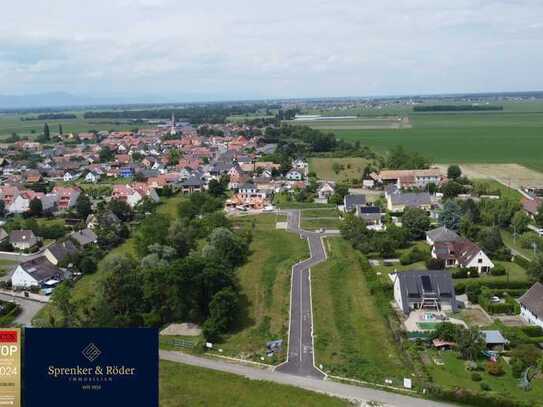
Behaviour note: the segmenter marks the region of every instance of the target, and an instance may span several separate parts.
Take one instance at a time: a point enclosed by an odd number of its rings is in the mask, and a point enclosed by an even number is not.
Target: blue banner
[[[25,329],[24,344],[23,400],[26,407],[42,407],[46,405],[58,407],[94,407],[103,406],[158,407],[158,371],[159,363],[157,330],[144,328],[132,329],[109,329],[105,328],[87,329],[30,329]]]

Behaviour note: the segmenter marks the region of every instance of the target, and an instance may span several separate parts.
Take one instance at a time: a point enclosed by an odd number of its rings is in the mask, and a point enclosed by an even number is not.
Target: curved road
[[[289,333],[287,360],[275,369],[279,372],[308,377],[323,379],[326,375],[314,365],[313,326],[311,294],[310,268],[326,260],[326,255],[322,239],[323,237],[338,234],[336,233],[321,233],[305,231],[300,228],[300,210],[290,210],[281,212],[287,214],[288,230],[307,240],[310,248],[310,258],[296,264],[292,267]]]

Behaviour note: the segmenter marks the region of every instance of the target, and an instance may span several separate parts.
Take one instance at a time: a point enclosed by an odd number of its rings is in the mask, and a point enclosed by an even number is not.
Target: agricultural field
[[[301,125],[308,126],[314,129],[325,130],[340,130],[385,129],[403,129],[412,127],[408,117],[390,116],[385,116],[383,117],[361,117],[353,118],[347,117],[343,119],[338,118],[330,119],[323,118],[318,120],[293,120],[285,121],[285,123],[293,125]]]
[[[237,406],[273,407],[288,406],[345,407],[351,404],[344,400],[286,385],[263,381],[253,380],[232,374],[161,360],[160,365],[159,390],[161,407],[198,406],[216,406],[220,405]]]
[[[349,181],[356,179],[360,181],[364,168],[369,162],[368,160],[360,157],[330,158],[314,157],[309,159],[309,168],[310,172],[315,172],[319,179],[338,182]]]
[[[274,215],[269,214],[256,216],[247,216],[233,222],[237,225],[238,221],[254,226],[252,242],[250,246],[250,254],[247,262],[237,272],[241,289],[241,296],[242,308],[238,319],[238,326],[234,328],[234,333],[226,336],[224,340],[219,345],[227,355],[256,360],[265,355],[267,341],[278,339],[284,339],[283,354],[265,361],[272,363],[281,362],[286,355],[290,297],[290,286],[291,268],[294,263],[309,257],[309,249],[305,240],[300,239],[298,235],[281,230],[275,230],[275,224],[277,220],[282,221],[284,217],[278,218]]]
[[[79,116],[75,119],[45,120],[31,120],[23,121],[21,118],[38,115],[36,114],[0,114],[0,140],[5,139],[14,133],[22,137],[27,136],[31,138],[36,137],[41,134],[45,122],[47,122],[52,134],[58,133],[58,126],[61,125],[64,133],[73,133],[86,132],[92,130],[101,131],[105,130],[109,131],[124,130],[135,128],[142,128],[148,126],[140,123],[132,123],[127,120],[97,119],[83,119],[83,112],[69,112]]]
[[[539,171],[543,171],[543,160],[538,152],[543,149],[543,105],[539,102],[532,103],[507,104],[503,112],[408,113],[411,128],[389,129],[347,129],[335,126],[334,131],[339,138],[351,141],[359,141],[381,153],[385,153],[399,144],[412,151],[416,151],[431,158],[435,163],[513,163],[520,164]]]
[[[317,365],[322,364],[326,373],[383,383],[384,378],[401,379],[407,372],[390,330],[375,297],[371,290],[360,262],[362,256],[352,248],[350,243],[340,238],[326,239],[327,261],[312,268],[311,272],[312,296],[315,328],[315,357]]]
[[[472,179],[488,179],[495,180],[510,188],[517,189],[524,185],[543,187],[543,173],[537,171],[517,164],[462,164],[461,167],[463,174]]]

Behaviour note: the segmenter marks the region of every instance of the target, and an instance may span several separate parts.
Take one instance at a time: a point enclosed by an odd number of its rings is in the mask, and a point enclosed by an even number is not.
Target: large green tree
[[[425,232],[429,229],[430,225],[430,220],[427,214],[424,210],[417,208],[406,208],[403,214],[401,219],[403,228],[404,227],[409,231],[409,235],[412,240],[417,240],[425,238]]]
[[[454,230],[458,230],[460,226],[460,223],[463,213],[462,209],[458,203],[454,200],[450,199],[445,202],[442,209],[439,214],[439,223],[449,229]]]

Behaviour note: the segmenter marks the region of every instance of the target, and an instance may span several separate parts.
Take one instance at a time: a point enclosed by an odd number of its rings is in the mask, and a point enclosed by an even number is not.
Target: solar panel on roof
[[[432,291],[433,289],[430,277],[426,275],[422,275],[424,276],[421,276],[421,280],[424,291]]]

